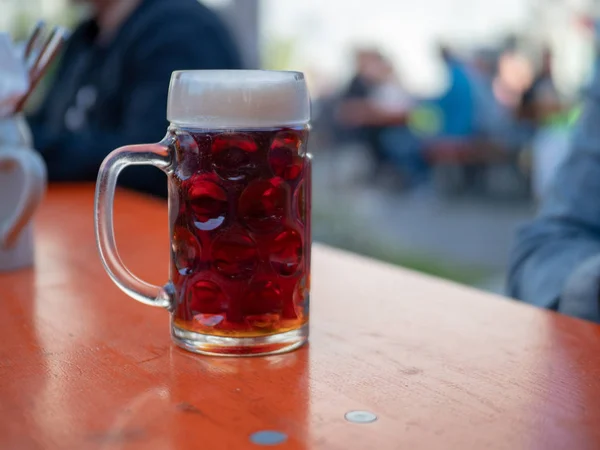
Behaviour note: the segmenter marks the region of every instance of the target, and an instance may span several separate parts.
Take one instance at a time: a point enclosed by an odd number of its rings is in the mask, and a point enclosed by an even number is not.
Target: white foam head
[[[169,91],[167,118],[173,124],[186,127],[207,129],[232,128],[253,128],[304,125],[310,121],[310,100],[303,73],[297,72],[246,70],[200,70],[198,71],[177,71],[172,74]]]

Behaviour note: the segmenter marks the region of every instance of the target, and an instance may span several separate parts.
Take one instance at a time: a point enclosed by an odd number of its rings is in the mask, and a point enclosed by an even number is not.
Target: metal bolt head
[[[371,423],[377,420],[377,416],[373,413],[368,411],[363,411],[357,410],[355,411],[350,411],[345,414],[345,419],[350,422],[355,423],[364,424]]]

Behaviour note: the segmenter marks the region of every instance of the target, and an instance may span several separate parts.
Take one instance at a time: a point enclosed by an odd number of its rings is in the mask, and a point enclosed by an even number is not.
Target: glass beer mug
[[[143,303],[167,308],[171,315],[171,332],[174,342],[185,350],[212,355],[252,355],[281,353],[300,347],[308,338],[311,228],[310,222],[311,158],[307,152],[310,112],[310,101],[303,74],[295,72],[257,71],[181,71],[173,73],[169,90],[167,117],[171,124],[161,143],[120,147],[105,158],[99,172],[95,200],[95,221],[98,249],[105,268],[113,281],[128,295]],[[151,285],[139,279],[124,266],[117,251],[113,231],[113,201],[118,175],[125,166],[152,164],[168,174],[171,248],[170,281],[163,287]]]

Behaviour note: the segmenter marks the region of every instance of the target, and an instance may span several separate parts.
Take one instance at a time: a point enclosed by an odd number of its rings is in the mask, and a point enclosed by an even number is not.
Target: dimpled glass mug
[[[96,237],[101,259],[110,277],[126,294],[143,303],[167,308],[171,314],[171,331],[174,342],[186,350],[211,355],[261,355],[285,352],[299,347],[308,339],[311,228],[310,224],[311,158],[307,151],[310,110],[309,96],[303,74],[296,72],[259,71],[181,71],[173,73],[169,90],[167,117],[171,124],[161,143],[120,147],[107,156],[99,171],[95,202]],[[124,166],[144,164],[155,165],[168,175],[171,248],[170,281],[163,287],[151,285],[139,279],[124,266],[117,252],[113,230],[113,201],[117,177]]]

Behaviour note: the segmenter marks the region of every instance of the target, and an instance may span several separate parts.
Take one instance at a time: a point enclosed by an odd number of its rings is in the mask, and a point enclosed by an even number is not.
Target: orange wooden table
[[[287,434],[287,440],[273,449],[474,449],[538,450],[559,449],[600,449],[600,327],[515,303],[473,290],[319,245],[314,246],[311,344],[299,351],[279,356],[235,359],[203,357],[176,348],[170,342],[167,312],[137,303],[118,291],[101,268],[93,236],[93,186],[52,186],[37,219],[37,268],[0,275],[0,449],[231,449],[262,448],[248,440],[255,431],[274,430]],[[166,281],[169,258],[166,207],[162,202],[120,191],[116,204],[117,236],[125,262],[139,275],[158,284]],[[349,423],[343,416],[350,410],[367,410],[379,416],[377,421],[366,424]]]

